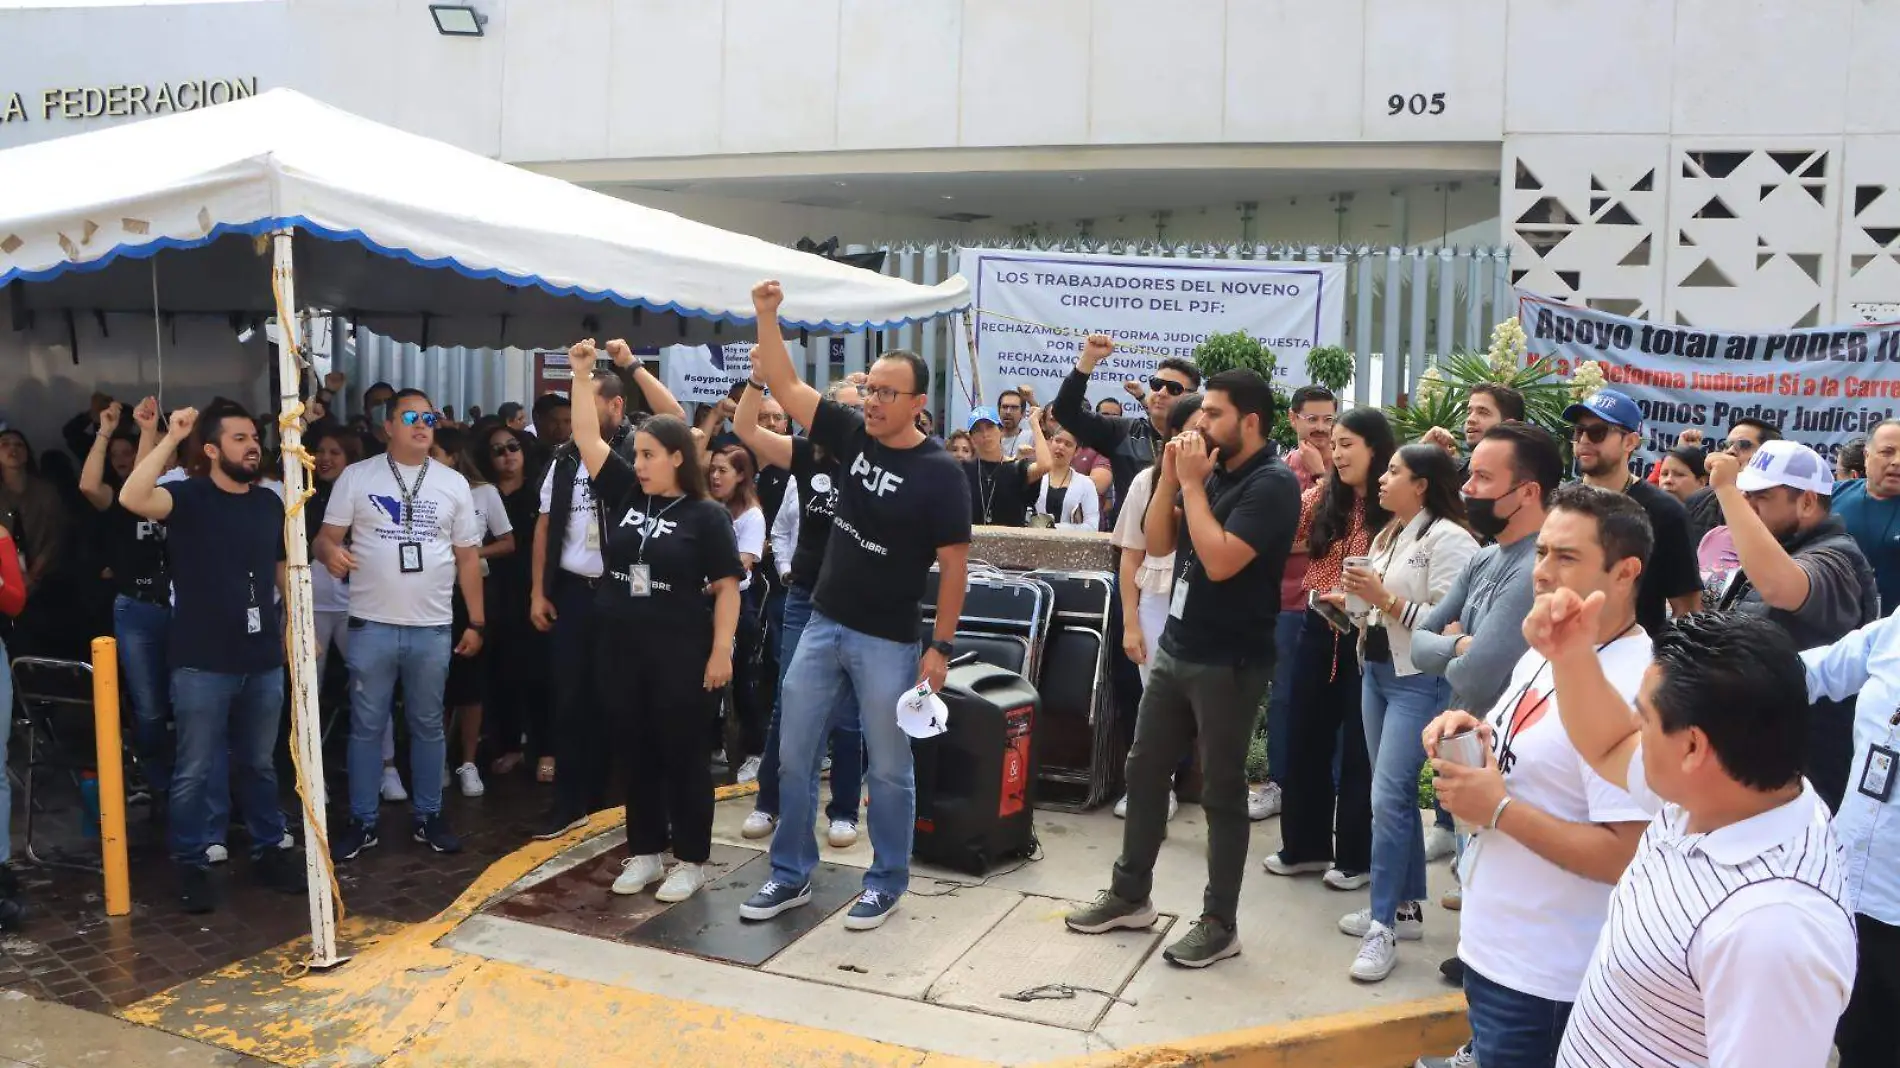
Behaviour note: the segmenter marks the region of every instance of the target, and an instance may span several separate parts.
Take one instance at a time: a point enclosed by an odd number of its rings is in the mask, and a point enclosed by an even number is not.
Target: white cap
[[[948,712],[944,701],[929,689],[927,682],[921,682],[915,687],[906,691],[897,701],[896,716],[900,729],[911,738],[928,739],[947,732]]]
[[[1762,443],[1751,462],[1738,473],[1737,487],[1744,492],[1753,492],[1779,486],[1831,496],[1833,488],[1833,472],[1830,464],[1811,448],[1791,440],[1781,439]]]

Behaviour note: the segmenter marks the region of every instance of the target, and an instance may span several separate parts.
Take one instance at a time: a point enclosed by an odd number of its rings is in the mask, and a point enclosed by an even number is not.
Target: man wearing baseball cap
[[[1575,458],[1587,484],[1627,495],[1643,507],[1652,527],[1652,551],[1641,576],[1636,603],[1638,620],[1648,633],[1661,633],[1670,614],[1683,615],[1701,609],[1701,577],[1689,532],[1688,517],[1683,505],[1664,490],[1636,476],[1629,461],[1642,446],[1642,411],[1633,399],[1618,391],[1604,388],[1565,409],[1563,418],[1571,424]]]
[[[1852,631],[1879,618],[1880,601],[1873,569],[1839,517],[1829,511],[1834,486],[1831,465],[1811,448],[1791,440],[1773,440],[1761,444],[1745,467],[1734,453],[1712,453],[1707,462],[1710,481],[1740,561],[1740,569],[1720,597],[1717,607],[1764,616],[1787,631],[1801,649],[1830,645]],[[1850,772],[1855,703],[1851,697],[1844,701],[1820,700],[1810,706],[1805,774],[1831,809],[1838,809]]]

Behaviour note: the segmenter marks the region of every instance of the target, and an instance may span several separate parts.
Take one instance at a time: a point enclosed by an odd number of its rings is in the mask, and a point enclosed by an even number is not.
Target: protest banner
[[[1643,474],[1689,427],[1704,431],[1706,442],[1719,449],[1736,419],[1757,418],[1830,458],[1846,442],[1869,434],[1875,425],[1900,411],[1900,323],[1865,323],[1775,332],[1745,332],[1662,325],[1573,306],[1518,290],[1519,321],[1527,337],[1526,359],[1548,358],[1559,375],[1568,378],[1583,361],[1601,363],[1607,385],[1631,396],[1644,412]]]
[[[1048,404],[1070,371],[1088,333],[1104,332],[1117,340],[1117,354],[1095,372],[1088,391],[1091,404],[1108,397],[1128,401],[1121,384],[1128,379],[1146,382],[1164,356],[1191,357],[1196,346],[1210,334],[1247,331],[1278,356],[1275,384],[1286,390],[1306,383],[1305,355],[1316,347],[1339,344],[1343,334],[1345,286],[1344,264],[1088,255],[976,248],[960,251],[959,270],[971,282],[974,302],[967,330],[960,319],[954,327],[957,353],[947,405],[951,425],[961,425],[970,406],[994,403],[999,390],[1020,385],[1034,386],[1038,402]]]

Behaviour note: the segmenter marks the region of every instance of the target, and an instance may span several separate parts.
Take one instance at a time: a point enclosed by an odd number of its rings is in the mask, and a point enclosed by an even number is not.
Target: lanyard
[[[983,525],[993,525],[992,504],[1003,463],[1008,461],[1000,462],[996,465],[987,483],[983,480],[983,466],[985,462],[980,457],[977,461],[977,469],[983,516]]]
[[[1520,712],[1518,706],[1535,685],[1549,663],[1547,659],[1538,668],[1510,704],[1501,738],[1498,761],[1501,774],[1508,775],[1515,764],[1514,742],[1519,733],[1535,718],[1537,712],[1550,700],[1554,693],[1544,693],[1534,705]],[[1598,654],[1638,627],[1638,621],[1633,620],[1610,639],[1596,648]]]
[[[403,535],[406,541],[411,537],[413,524],[413,503],[422,487],[430,462],[426,457],[419,470],[413,486],[405,485],[396,463],[390,455],[385,453],[391,475],[397,486],[402,504],[402,517]]]
[[[644,563],[644,551],[654,529],[654,525],[673,507],[686,498],[684,496],[673,498],[656,516],[651,512],[652,497],[648,497],[639,548],[636,557],[636,564]]]

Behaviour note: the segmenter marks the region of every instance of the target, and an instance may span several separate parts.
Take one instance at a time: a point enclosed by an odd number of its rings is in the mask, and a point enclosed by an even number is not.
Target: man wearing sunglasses
[[[1113,342],[1106,334],[1089,335],[1074,370],[1063,383],[1051,407],[1057,423],[1072,433],[1081,447],[1092,449],[1109,460],[1113,479],[1115,504],[1111,511],[1116,514],[1135,475],[1152,463],[1167,439],[1167,412],[1182,395],[1199,391],[1202,373],[1191,361],[1175,357],[1164,358],[1150,380],[1143,414],[1119,418],[1104,417],[1091,410],[1087,400],[1088,382],[1095,368],[1113,352]]]
[[[1647,632],[1660,634],[1671,613],[1681,616],[1701,609],[1702,582],[1693,544],[1690,540],[1687,514],[1682,504],[1661,488],[1635,475],[1629,464],[1642,445],[1642,411],[1633,399],[1619,391],[1604,388],[1565,409],[1563,418],[1572,425],[1575,459],[1586,483],[1615,492],[1625,493],[1643,507],[1650,520],[1654,548],[1642,573],[1637,598],[1637,618]]]
[[[413,838],[438,853],[456,853],[462,848],[440,812],[446,759],[444,699],[452,655],[474,656],[481,648],[486,619],[479,555],[484,533],[466,477],[429,456],[440,418],[423,391],[405,388],[392,397],[384,426],[387,452],[348,466],[334,483],[313,554],[338,580],[350,579],[349,655],[351,706],[348,771],[350,820],[330,841],[333,860],[347,861],[379,843],[377,828],[383,772],[381,747],[399,680],[403,683],[404,719],[411,735]],[[453,634],[453,592],[459,585],[470,620],[461,635]]]

